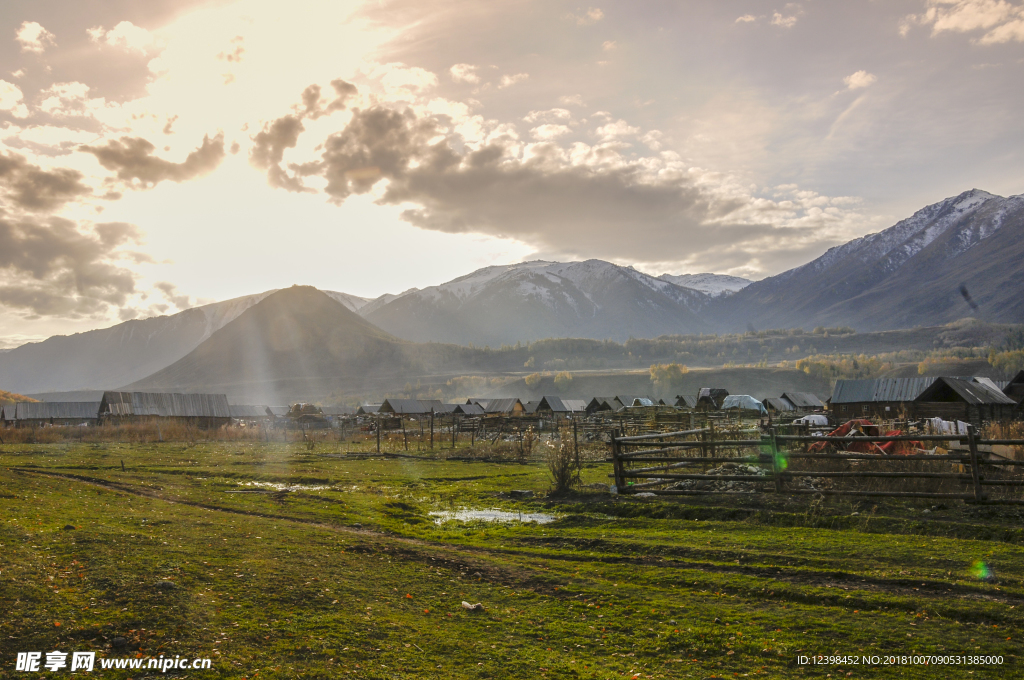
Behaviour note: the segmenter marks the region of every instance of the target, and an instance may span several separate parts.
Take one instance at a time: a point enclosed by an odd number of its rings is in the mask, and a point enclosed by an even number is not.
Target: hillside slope
[[[417,370],[406,343],[385,333],[323,292],[309,286],[294,286],[271,294],[216,332],[186,356],[152,375],[128,385],[127,389],[193,392],[223,392],[233,396],[261,396],[273,403],[297,394],[321,391],[322,385]]]

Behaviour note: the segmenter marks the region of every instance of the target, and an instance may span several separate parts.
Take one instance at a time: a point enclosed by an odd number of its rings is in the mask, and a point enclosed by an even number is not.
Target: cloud
[[[602,43],[602,49],[605,51],[613,51],[618,47],[617,42],[613,40],[609,40]]]
[[[640,129],[618,119],[592,131],[603,140],[592,146],[576,141],[564,149],[555,142],[570,129],[550,121],[530,130],[537,142],[523,143],[511,126],[496,125],[476,143],[466,143],[446,117],[375,105],[355,110],[344,128],[326,136],[320,160],[292,168],[300,175],[325,178],[324,191],[333,203],[342,204],[353,195],[370,194],[378,204],[400,207],[402,219],[420,228],[448,233],[472,233],[529,243],[544,257],[599,257],[640,262],[660,260],[666,251],[683,252],[713,268],[747,267],[746,274],[780,264],[795,265],[806,250],[837,244],[855,216],[844,202],[793,188],[780,189],[777,196],[757,198],[722,175],[691,167],[670,151],[642,158],[627,152],[634,147],[622,138],[639,135]],[[660,133],[649,131],[642,140],[653,147],[659,146]],[[544,120],[548,112],[534,112],[529,118]]]
[[[128,21],[122,21],[108,31],[101,26],[86,30],[93,42],[104,44],[144,55],[155,47],[155,41],[153,35],[147,30]]]
[[[757,21],[757,17],[751,14],[747,14],[737,18],[734,23],[751,23]]]
[[[76,198],[92,193],[90,188],[82,183],[82,174],[76,170],[64,168],[46,170],[31,163],[22,156],[15,153],[4,154],[0,151],[0,189],[4,198],[19,209],[37,212],[53,210]]]
[[[1011,3],[1006,0],[927,0],[927,8],[924,13],[908,15],[900,22],[899,33],[905,37],[914,25],[932,26],[932,37],[946,31],[961,33],[984,31],[982,36],[975,41],[984,45],[1004,43],[1013,41],[1024,42],[1024,5]]]
[[[530,130],[532,136],[536,139],[541,140],[551,140],[572,132],[568,126],[555,124],[543,124]]]
[[[503,75],[500,81],[499,88],[500,89],[506,88],[523,81],[529,78],[529,75],[525,73],[518,73],[520,74],[508,75]]]
[[[609,141],[617,138],[636,135],[640,132],[639,128],[630,125],[625,121],[621,119],[613,123],[609,123],[596,129],[596,134],[604,140]]]
[[[401,97],[414,96],[438,85],[438,77],[433,73],[420,67],[409,67],[402,63],[395,62],[381,65],[375,65],[367,71],[368,76],[378,80],[383,90],[387,95]]]
[[[188,155],[184,162],[176,163],[154,156],[155,145],[142,138],[123,137],[118,140],[112,140],[102,147],[82,146],[81,150],[93,154],[102,166],[108,170],[115,171],[118,179],[138,188],[149,188],[162,181],[182,182],[208,174],[218,167],[225,154],[223,133],[211,138],[204,136],[202,145]]]
[[[573,105],[582,107],[586,105],[580,94],[576,95],[564,95],[559,97],[558,100],[559,103],[565,105]]]
[[[590,7],[586,12],[579,15],[569,14],[568,18],[575,21],[579,25],[591,25],[603,19],[604,17],[604,13],[600,8]]]
[[[867,87],[876,82],[877,78],[874,74],[869,73],[864,70],[860,70],[842,79],[845,85],[846,84],[849,90],[854,90]]]
[[[481,80],[476,71],[478,67],[473,65],[461,63],[452,66],[449,70],[452,80],[456,82],[461,82],[473,84],[478,84]]]
[[[22,51],[31,53],[42,54],[48,46],[55,46],[55,36],[38,23],[26,21],[22,23],[16,34],[15,39],[21,46]]]
[[[290,191],[305,191],[306,189],[299,178],[289,175],[281,166],[285,149],[295,148],[299,136],[305,129],[299,117],[294,115],[289,115],[277,119],[263,128],[253,139],[253,146],[250,153],[250,164],[259,169],[267,171],[269,184],[274,187],[286,189]]]
[[[14,219],[0,215],[0,304],[33,314],[75,318],[106,313],[111,306],[123,306],[135,291],[136,275],[118,264],[121,247],[138,240],[138,231],[134,226],[121,223],[94,224],[91,229],[81,229],[72,221],[56,217]]]
[[[22,102],[23,96],[21,89],[17,86],[4,80],[0,80],[0,110],[8,111],[18,117],[27,117],[28,111]]]
[[[567,121],[571,119],[571,112],[566,109],[560,108],[554,108],[546,110],[534,110],[529,112],[523,119],[527,122],[531,123],[540,122],[550,122]]]
[[[797,3],[787,3],[784,8],[785,14],[777,11],[773,13],[771,21],[772,25],[784,28],[791,28],[796,24],[799,18],[803,13],[802,7]]]
[[[191,307],[191,299],[189,295],[180,293],[178,289],[174,284],[167,282],[157,282],[153,286],[162,293],[166,299],[174,305],[177,309],[182,310],[187,309]],[[164,313],[167,310],[159,310]]]
[[[775,26],[779,26],[785,28],[790,28],[796,24],[798,20],[798,17],[794,15],[789,16],[785,16],[778,12],[775,12],[772,17],[771,24]]]

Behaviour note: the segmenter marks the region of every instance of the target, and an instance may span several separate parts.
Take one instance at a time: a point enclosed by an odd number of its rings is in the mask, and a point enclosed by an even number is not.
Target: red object
[[[906,455],[914,453],[916,449],[923,448],[922,442],[912,441],[888,442],[881,443],[875,442],[859,442],[855,436],[849,438],[849,443],[829,442],[819,442],[811,445],[808,450],[812,452],[823,452],[830,446],[849,452],[860,453],[874,453],[886,455]],[[867,420],[859,419],[849,421],[827,435],[831,437],[845,437],[858,426],[863,435],[869,437],[876,437],[880,436],[893,437],[902,435],[902,430],[890,430],[882,434],[878,426]]]

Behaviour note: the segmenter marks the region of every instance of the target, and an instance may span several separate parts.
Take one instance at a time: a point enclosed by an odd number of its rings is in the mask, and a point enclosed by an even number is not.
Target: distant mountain
[[[707,273],[678,275],[663,274],[657,278],[681,286],[702,292],[712,297],[717,297],[734,293],[753,283],[748,279],[732,276]]]
[[[373,299],[356,296],[341,292],[331,291],[322,291],[331,298],[339,302],[351,311],[358,312],[369,303],[373,302]]]
[[[128,385],[127,389],[138,390],[227,393],[232,398],[261,398],[257,403],[282,403],[298,395],[323,392],[323,385],[356,381],[363,377],[406,373],[419,370],[415,346],[391,336],[348,309],[330,295],[309,286],[294,286],[270,294],[221,328],[183,358],[145,378]]]
[[[266,292],[202,306],[171,315],[124,322],[109,328],[90,331],[67,336],[55,336],[41,342],[26,344],[0,354],[0,386],[22,393],[56,392],[89,389],[110,389],[142,378],[180,359],[220,328],[270,293]]]
[[[379,327],[406,340],[497,345],[548,338],[568,337],[625,340],[632,336],[649,338],[665,334],[703,332],[711,329],[699,314],[713,300],[709,295],[627,268],[596,259],[583,262],[564,263],[536,261],[512,265],[488,267],[438,286],[411,290],[381,304],[369,303],[360,313]]]
[[[835,247],[808,264],[751,284],[735,294],[719,300],[708,312],[708,320],[723,330],[741,330],[751,325],[760,329],[843,325],[862,330],[879,330],[941,324],[972,315],[988,322],[1024,322],[1024,196],[1004,198],[974,189],[925,208],[885,230]],[[961,286],[969,295],[970,303],[962,293]]]
[[[143,378],[183,357],[218,330],[275,291],[270,291],[201,306],[170,315],[127,321],[109,328],[90,331],[67,336],[55,336],[41,342],[31,343],[0,352],[0,384],[23,393],[40,393],[111,389]],[[323,291],[353,312],[371,300],[339,292]]]

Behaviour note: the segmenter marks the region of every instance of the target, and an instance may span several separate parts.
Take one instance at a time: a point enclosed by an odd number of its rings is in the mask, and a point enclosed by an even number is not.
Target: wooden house
[[[1017,404],[1018,413],[1024,411],[1024,370],[1021,370],[1011,379],[1003,389],[1003,393]]]
[[[912,417],[913,401],[937,379],[933,377],[920,377],[918,378],[894,378],[851,380],[837,380],[829,401],[829,408],[834,418],[841,422],[852,419],[870,417],[885,419],[894,419],[906,415]]]
[[[698,391],[695,409],[704,411],[713,410],[720,410],[725,399],[729,394],[728,390],[721,388],[713,388],[703,387]]]
[[[525,414],[524,404],[517,398],[499,398],[488,400],[484,403],[476,404],[482,407],[485,413],[493,415],[516,416]]]
[[[92,401],[88,402],[19,402],[13,405],[8,405],[5,409],[5,419],[11,422],[16,427],[65,426],[97,425],[99,418],[100,402]]]
[[[806,392],[786,392],[781,395],[781,399],[788,401],[798,413],[806,413],[820,411],[824,410],[825,405],[817,396],[812,393]]]
[[[585,411],[588,415],[605,412],[614,412],[622,408],[622,406],[615,397],[593,397],[587,404]]]
[[[158,419],[165,419],[188,423],[203,428],[215,428],[229,423],[232,417],[226,394],[191,394],[106,391],[103,395],[99,409],[99,422],[130,423]]]
[[[939,377],[914,399],[913,412],[915,418],[932,418],[936,417],[952,421],[965,421],[979,427],[986,422],[1011,420],[1016,416],[1017,404],[991,381],[985,378],[961,378]]]
[[[765,398],[762,402],[767,412],[771,414],[787,414],[785,415],[795,414],[797,411],[796,407],[789,401],[781,397],[770,398]]]
[[[673,404],[676,408],[684,410],[694,410],[697,406],[697,395],[677,395],[674,404]]]

